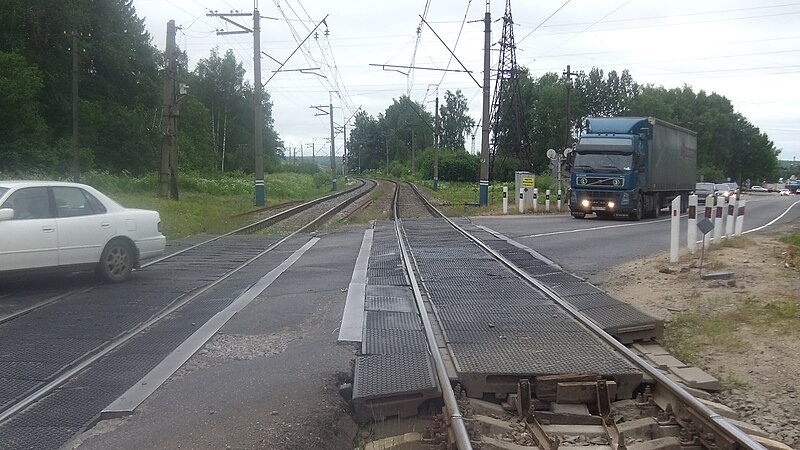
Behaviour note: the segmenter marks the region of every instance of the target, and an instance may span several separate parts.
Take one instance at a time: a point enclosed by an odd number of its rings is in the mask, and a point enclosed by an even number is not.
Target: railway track
[[[130,282],[114,285],[89,283],[63,293],[44,292],[28,306],[20,307],[24,302],[14,296],[25,297],[25,292],[6,294],[1,303],[11,305],[0,320],[0,449],[58,448],[101,418],[104,410],[132,386],[166,361],[176,348],[222,312],[234,307],[252,289],[290,265],[318,239],[301,233],[314,230],[343,208],[367,194],[377,184],[368,180],[351,189],[295,206],[223,235],[208,239],[144,264]]]
[[[388,260],[401,262],[422,330],[387,323],[387,316],[397,320],[401,308],[385,310],[368,306],[386,286],[367,286],[367,306],[362,354],[357,360],[353,402],[361,421],[382,420],[398,412],[401,417],[412,415],[423,404],[441,404],[442,412],[431,427],[415,437],[421,448],[496,449],[538,448],[544,450],[576,446],[621,449],[670,448],[763,449],[769,441],[750,435],[730,423],[712,404],[696,398],[688,390],[645,361],[641,354],[619,341],[647,336],[649,331],[610,326],[579,302],[601,298],[593,287],[530,256],[514,258],[474,236],[481,233],[463,221],[456,222],[442,215],[409,184],[398,185],[394,194],[392,234],[376,225],[372,255],[378,264],[367,269],[379,283],[388,283],[380,270]],[[406,360],[406,371],[422,370],[407,378],[419,380],[433,373],[436,382],[406,383],[393,365],[394,359]],[[431,355],[427,363],[415,363],[422,341]],[[397,438],[387,438],[367,448],[391,448]],[[398,257],[387,248],[389,234],[395,235]],[[397,298],[406,287],[400,279],[392,288]],[[404,333],[400,351],[393,336]],[[375,372],[382,381],[367,378]],[[442,393],[440,398],[433,398],[433,391]]]

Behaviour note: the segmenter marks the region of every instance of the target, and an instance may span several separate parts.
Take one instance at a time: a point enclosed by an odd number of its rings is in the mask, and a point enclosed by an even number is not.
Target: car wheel
[[[126,241],[119,239],[115,239],[108,243],[101,254],[101,257],[97,267],[97,274],[106,281],[114,283],[121,282],[127,279],[131,273],[135,262],[135,254],[131,245]]]

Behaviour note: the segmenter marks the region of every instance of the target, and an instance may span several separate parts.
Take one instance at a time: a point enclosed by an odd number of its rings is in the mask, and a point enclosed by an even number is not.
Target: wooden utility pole
[[[73,170],[73,182],[80,182],[79,137],[79,117],[80,113],[79,102],[79,73],[78,69],[79,65],[78,35],[77,31],[72,31],[72,103],[73,135],[72,139],[73,155],[72,172]]]
[[[578,75],[577,73],[573,73],[570,69],[570,65],[567,65],[566,71],[562,73],[565,77],[566,97],[566,115],[565,138],[565,149],[572,147],[571,140],[572,135],[571,128],[571,111],[570,94],[572,87],[572,77]]]
[[[177,126],[178,108],[176,86],[177,58],[176,51],[176,29],[174,20],[170,20],[167,25],[167,39],[165,55],[166,63],[164,83],[164,92],[161,121],[162,137],[160,175],[159,180],[161,197],[179,200],[177,175]]]

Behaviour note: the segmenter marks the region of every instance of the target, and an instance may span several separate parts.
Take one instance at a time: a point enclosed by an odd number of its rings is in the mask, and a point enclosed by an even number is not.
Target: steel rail
[[[745,448],[753,450],[766,450],[765,447],[690,394],[679,385],[648,364],[644,363],[635,353],[626,347],[556,293],[521,269],[498,252],[492,249],[458,225],[432,205],[430,206],[438,211],[439,216],[445,220],[454,228],[505,265],[516,274],[549,296],[581,323],[592,331],[606,343],[615,349],[635,366],[663,385],[673,395],[717,426]],[[422,201],[429,203],[417,190],[415,186],[411,185]]]
[[[374,183],[371,188],[350,199],[344,201],[335,206],[297,230],[284,237],[214,281],[193,292],[179,301],[171,304],[144,322],[122,334],[105,345],[97,348],[92,353],[74,361],[56,377],[18,401],[0,411],[0,423],[5,422],[21,411],[38,401],[101,358],[124,344],[143,331],[157,323],[211,289],[273,250],[294,236],[319,223],[320,219],[325,218],[336,212],[372,190],[378,184]],[[332,198],[337,196],[328,196]]]
[[[393,211],[396,235],[400,245],[401,255],[410,280],[415,299],[424,327],[427,343],[434,361],[438,381],[441,388],[445,405],[449,413],[448,419],[455,436],[456,443],[459,450],[472,450],[470,438],[460,411],[441,355],[427,313],[420,289],[413,272],[410,256],[404,238],[405,234],[399,214],[399,191],[401,187],[399,183],[395,182],[397,187],[395,193],[393,204]]]
[[[252,232],[257,229],[263,228],[285,219],[310,208],[315,205],[323,202],[352,192],[362,187],[366,183],[360,179],[361,184],[351,189],[335,193],[306,202],[275,214],[259,221],[253,224],[249,224],[234,230],[196,244],[190,246],[173,253],[151,260],[141,266],[143,268],[148,267],[198,247],[232,235]]]

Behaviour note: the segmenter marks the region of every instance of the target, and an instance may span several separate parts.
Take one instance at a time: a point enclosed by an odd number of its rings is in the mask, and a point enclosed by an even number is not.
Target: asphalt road
[[[665,209],[658,219],[647,219],[637,222],[622,220],[606,220],[591,216],[584,219],[575,219],[568,215],[512,216],[500,217],[476,217],[470,218],[475,224],[484,226],[503,234],[533,249],[554,261],[567,270],[601,285],[607,270],[616,265],[658,252],[669,251],[670,241],[670,217]],[[745,197],[747,201],[744,228],[745,233],[769,225],[755,232],[768,233],[777,225],[800,220],[800,196],[781,197],[776,194],[750,194]],[[681,246],[685,249],[687,232],[687,219],[685,215],[681,219]]]

